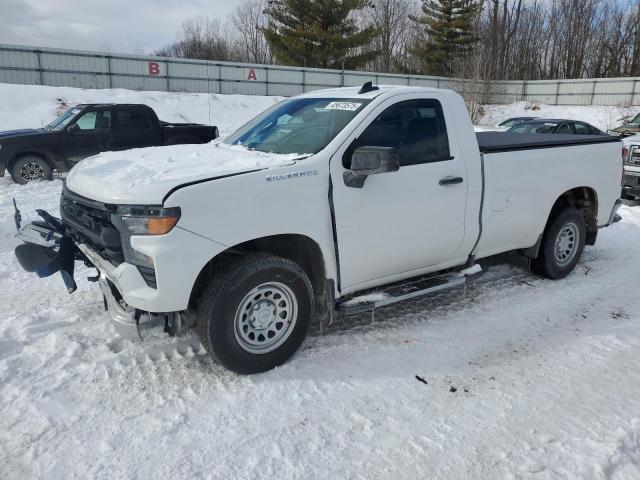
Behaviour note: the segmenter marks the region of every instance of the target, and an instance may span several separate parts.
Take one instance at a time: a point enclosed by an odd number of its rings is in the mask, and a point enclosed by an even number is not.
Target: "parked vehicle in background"
[[[622,185],[622,197],[629,200],[636,200],[640,199],[640,135],[628,136],[622,139],[624,145],[622,154],[624,166],[624,173]]]
[[[514,117],[507,119],[500,123],[496,127],[498,131],[506,131],[510,128],[521,123],[535,119],[539,117],[524,116],[522,117]]]
[[[66,172],[78,162],[83,159],[101,152],[123,150],[135,148],[166,145],[206,143],[219,136],[217,127],[188,123],[171,123],[160,121],[151,107],[139,104],[84,104],[70,108],[46,127],[39,129],[0,132],[0,176],[4,176],[5,167],[17,183],[23,184],[30,181],[51,179],[53,172],[61,173]]]
[[[604,135],[604,133],[595,127],[585,122],[562,119],[546,119],[539,118],[522,122],[508,129],[506,133],[533,134],[556,134],[579,135]]]
[[[141,339],[148,327],[158,323],[174,335],[194,325],[206,350],[235,372],[256,373],[284,363],[301,346],[311,320],[332,321],[336,310],[350,315],[461,285],[481,270],[475,260],[508,251],[518,251],[530,258],[534,272],[551,279],[563,278],[574,269],[586,245],[594,245],[599,229],[617,221],[622,170],[620,140],[611,136],[509,135],[502,133],[474,133],[462,96],[452,91],[418,87],[372,86],[370,82],[361,88],[330,89],[308,93],[283,101],[252,120],[224,141],[207,145],[106,153],[84,161],[70,172],[61,199],[61,221],[39,211],[44,220],[24,227],[18,234],[26,243],[16,247],[16,255],[25,269],[47,276],[60,269],[69,292],[74,290],[73,265],[76,258],[99,270],[99,284],[114,327],[129,339]]]
[[[481,125],[473,125],[473,128],[475,133],[491,132],[499,132],[501,131],[500,127]]]
[[[514,117],[506,120],[497,125],[493,126],[481,125],[474,125],[474,130],[476,133],[489,132],[506,132],[509,128],[525,121],[532,120],[538,117]]]
[[[608,130],[610,134],[626,136],[635,135],[640,133],[640,113],[627,122],[622,125],[611,130]]]

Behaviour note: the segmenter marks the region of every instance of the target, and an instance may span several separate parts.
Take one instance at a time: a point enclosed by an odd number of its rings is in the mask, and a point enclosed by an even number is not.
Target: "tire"
[[[229,265],[224,270],[214,277],[204,291],[198,310],[197,320],[199,337],[206,350],[228,369],[241,374],[251,374],[267,371],[286,362],[298,349],[304,340],[315,309],[313,289],[307,275],[297,264],[285,258],[264,254],[251,254]]]
[[[579,260],[584,249],[586,237],[586,227],[584,218],[579,211],[573,208],[568,208],[561,211],[551,219],[545,230],[539,252],[538,257],[533,260],[531,265],[534,272],[549,279],[559,279],[563,278],[573,271]]]
[[[19,184],[25,184],[33,181],[52,180],[52,169],[46,161],[40,157],[32,155],[28,155],[20,158],[14,162],[11,168],[11,175],[14,181]]]

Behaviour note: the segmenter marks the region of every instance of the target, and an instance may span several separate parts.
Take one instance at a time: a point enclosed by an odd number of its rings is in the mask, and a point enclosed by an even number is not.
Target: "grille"
[[[623,184],[626,186],[636,186],[640,184],[640,177],[631,175],[624,175]]]
[[[111,224],[111,214],[114,209],[106,204],[87,199],[71,192],[65,188],[62,193],[60,209],[61,215],[67,234],[77,242],[87,244],[104,258],[108,260],[115,265],[121,264],[124,260],[120,235],[117,229]]]
[[[630,148],[628,164],[636,166],[640,166],[640,149],[636,146],[634,146]]]

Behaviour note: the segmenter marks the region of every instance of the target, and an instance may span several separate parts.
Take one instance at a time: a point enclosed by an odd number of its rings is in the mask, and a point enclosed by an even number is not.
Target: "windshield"
[[[50,130],[59,131],[63,130],[71,121],[76,115],[82,111],[81,109],[77,108],[70,108],[48,125],[46,128]]]
[[[557,124],[548,122],[531,122],[529,123],[523,123],[515,126],[508,130],[509,133],[524,133],[528,134],[537,133],[551,133]]]
[[[278,104],[266,111],[238,130],[224,141],[232,145],[241,145],[249,149],[282,154],[296,153],[301,154],[315,154],[324,148],[364,107],[371,100],[357,99],[331,98],[302,98],[287,100]]]
[[[629,121],[629,123],[637,124],[640,123],[640,112],[639,114],[635,116],[632,120]]]

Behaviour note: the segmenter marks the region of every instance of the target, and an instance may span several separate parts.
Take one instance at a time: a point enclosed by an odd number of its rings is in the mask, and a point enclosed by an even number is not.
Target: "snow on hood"
[[[107,203],[126,204],[161,204],[165,195],[173,188],[186,183],[209,178],[292,164],[299,154],[275,154],[249,150],[241,146],[231,146],[218,140],[208,144],[165,146],[114,152],[106,152],[84,160],[74,167],[67,177],[66,184],[71,191],[85,197]]]

